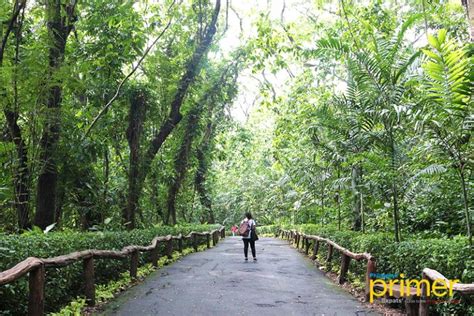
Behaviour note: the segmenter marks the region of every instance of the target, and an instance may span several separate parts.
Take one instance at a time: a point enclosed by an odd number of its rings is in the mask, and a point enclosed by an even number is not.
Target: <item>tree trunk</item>
[[[364,212],[363,195],[361,191],[360,193],[360,198],[361,216],[361,229],[362,233],[365,233],[365,216]]]
[[[103,223],[105,219],[104,212],[104,210],[109,209],[108,197],[109,193],[109,184],[110,166],[109,153],[109,149],[108,144],[107,144],[104,150],[104,171],[103,192],[103,202],[102,206],[103,210],[101,212],[101,223]]]
[[[169,188],[167,201],[168,213],[168,220],[171,216],[171,224],[175,225],[177,221],[176,216],[176,198],[186,174],[192,143],[195,138],[203,108],[207,98],[207,92],[206,95],[190,112],[185,126],[182,143],[175,158],[174,165],[175,163],[175,176]]]
[[[130,152],[128,181],[129,189],[127,204],[122,217],[124,225],[129,229],[135,228],[135,215],[137,212],[139,205],[139,189],[140,189],[138,181],[140,176],[140,171],[141,167],[140,162],[140,141],[143,130],[143,126],[146,115],[146,98],[142,91],[134,91],[130,100],[129,121],[129,125],[126,133]]]
[[[208,116],[207,114],[208,120],[203,137],[200,144],[198,145],[196,155],[198,161],[198,165],[194,181],[195,188],[198,193],[201,204],[207,212],[207,222],[212,224],[215,223],[215,218],[212,206],[212,202],[207,191],[206,184],[206,179],[208,172],[208,160],[210,159],[211,151],[211,144],[215,135],[214,124],[219,121],[223,114],[223,106],[227,102],[232,99],[232,92],[227,91],[225,95],[229,99],[221,103],[222,107],[214,111],[215,106],[215,102],[212,102],[213,106],[209,107]],[[212,89],[214,92],[209,93],[210,95],[214,94],[225,85],[226,79],[228,77],[228,73],[234,71],[236,75],[239,63],[239,57],[237,57],[233,65],[231,65],[224,70],[219,79],[214,85]],[[237,77],[235,74],[231,87],[236,81]],[[215,114],[213,118],[212,116],[213,110]]]
[[[22,137],[21,130],[17,123],[18,113],[6,110],[4,112],[6,117],[10,136],[16,147],[17,157],[18,160],[14,176],[14,195],[15,193],[14,204],[16,209],[18,220],[18,227],[20,230],[24,230],[30,227],[29,214],[29,187],[28,185],[30,173],[28,165],[27,147]]]
[[[393,215],[394,225],[395,241],[398,242],[400,241],[399,230],[399,215],[398,196],[398,192],[397,187],[395,179],[392,184],[392,188],[393,208]]]
[[[58,141],[60,136],[60,108],[62,100],[62,84],[60,79],[54,77],[58,72],[64,60],[64,56],[67,39],[72,29],[72,24],[75,19],[74,13],[75,7],[75,2],[71,4],[65,5],[66,17],[63,17],[61,10],[62,5],[60,0],[48,0],[46,3],[46,23],[48,28],[49,40],[49,65],[48,76],[50,84],[49,90],[47,94],[46,105],[47,111],[45,124],[40,143],[40,159],[42,166],[38,180],[36,210],[34,224],[43,229],[54,222],[55,218],[56,202],[56,193],[58,180],[56,154]]]
[[[17,156],[17,163],[13,177],[14,195],[14,206],[16,210],[19,231],[24,230],[31,226],[29,218],[29,199],[30,195],[29,184],[30,170],[28,166],[28,160],[27,147],[23,138],[21,130],[18,124],[19,110],[17,87],[17,71],[15,66],[14,73],[13,87],[14,93],[14,102],[13,109],[4,108],[4,113],[8,129],[9,138],[15,145]],[[19,60],[19,50],[21,41],[23,20],[24,20],[24,10],[26,6],[26,1],[15,1],[12,15],[7,28],[1,39],[0,48],[0,70],[3,65],[4,55],[10,33],[15,32],[16,41],[14,63],[17,67]],[[2,90],[2,95],[5,93]]]
[[[195,181],[195,186],[198,193],[200,201],[203,207],[207,210],[208,214],[208,223],[215,224],[215,219],[212,207],[212,202],[208,194],[205,183],[208,170],[207,156],[209,151],[208,151],[210,140],[210,136],[206,137],[206,135],[211,135],[212,128],[212,124],[210,121],[207,125],[206,130],[205,137],[202,143],[199,147],[197,151],[198,167],[196,172]]]
[[[150,179],[151,192],[150,201],[152,206],[154,206],[156,212],[157,218],[157,222],[161,219],[165,225],[168,225],[167,221],[167,217],[164,213],[162,208],[159,202],[159,192],[160,194],[159,188],[158,181],[159,183],[159,178],[157,173],[156,170],[152,170],[154,171],[150,173],[149,181]]]
[[[462,2],[465,6],[466,8],[466,12],[468,20],[469,26],[469,30],[470,38],[471,42],[474,42],[474,0],[462,0]]]
[[[152,162],[157,153],[167,138],[182,119],[182,115],[180,111],[182,105],[186,94],[189,87],[194,80],[199,71],[200,65],[203,58],[210,46],[215,33],[217,20],[220,9],[220,0],[217,0],[210,24],[206,27],[206,34],[195,50],[191,58],[187,63],[185,72],[180,81],[176,92],[171,103],[170,110],[168,117],[152,140],[144,156],[141,172],[137,182],[137,199],[139,199],[144,182],[150,170]]]
[[[353,164],[351,171],[351,181],[352,197],[353,201],[352,205],[353,221],[352,229],[358,231],[361,229],[361,218],[360,216],[361,212],[360,197],[359,188],[361,180],[362,168],[360,164]]]
[[[338,184],[338,188],[336,197],[337,207],[338,225],[338,230],[341,230],[341,186],[342,185]],[[337,167],[337,176],[339,180],[340,178],[340,169],[341,168]]]
[[[325,174],[323,174],[321,180],[321,213],[323,214],[323,218],[327,218],[326,214],[325,213],[325,178]]]
[[[468,191],[465,179],[464,170],[464,166],[461,165],[459,169],[458,170],[460,177],[463,194],[463,200],[465,215],[466,224],[467,230],[467,234],[469,241],[470,246],[472,246],[473,245],[472,240],[472,231],[470,214],[469,210],[468,197]]]
[[[390,138],[391,160],[391,168],[393,173],[392,176],[392,191],[393,211],[394,229],[395,241],[398,242],[400,241],[399,215],[398,194],[397,181],[396,152],[395,143],[392,132],[390,133]]]
[[[182,144],[175,159],[175,177],[169,189],[167,202],[168,212],[168,220],[171,215],[173,225],[176,224],[176,198],[186,174],[188,167],[188,163],[191,152],[191,147],[194,140],[197,135],[197,131],[199,127],[199,122],[202,118],[204,107],[208,106],[207,116],[211,117],[215,105],[215,101],[211,99],[223,88],[223,78],[227,72],[227,68],[221,76],[204,94],[195,106],[189,113],[185,127]],[[198,157],[198,172],[203,157]],[[204,137],[205,139],[207,135],[207,127],[206,130]],[[202,151],[198,147],[198,153]],[[213,216],[210,216],[212,220],[213,221]]]

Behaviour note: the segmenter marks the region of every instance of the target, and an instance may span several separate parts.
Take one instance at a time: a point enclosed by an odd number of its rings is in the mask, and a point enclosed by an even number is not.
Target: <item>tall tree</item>
[[[56,207],[58,177],[57,164],[57,146],[59,141],[61,120],[60,112],[62,100],[62,94],[63,90],[61,77],[59,71],[64,62],[66,45],[68,37],[73,29],[74,22],[76,21],[76,10],[77,0],[72,0],[64,5],[61,0],[47,0],[45,5],[46,13],[46,24],[48,29],[49,49],[48,55],[49,65],[47,72],[47,77],[49,85],[45,102],[46,109],[45,122],[41,138],[40,145],[41,150],[40,157],[42,167],[38,179],[36,198],[36,210],[34,224],[43,229],[54,222]]]
[[[210,118],[206,124],[203,137],[201,141],[196,150],[196,157],[198,161],[198,164],[194,180],[194,184],[200,200],[201,204],[208,213],[208,223],[215,223],[215,216],[212,207],[212,202],[208,191],[206,186],[206,182],[207,176],[209,172],[209,163],[211,151],[211,144],[213,139],[215,135],[215,126],[216,122]]]
[[[135,215],[135,209],[131,206],[138,205],[139,200],[144,181],[150,170],[151,164],[157,153],[167,138],[182,119],[182,115],[180,111],[189,87],[194,80],[199,71],[201,62],[208,50],[212,42],[216,29],[216,25],[220,10],[220,0],[217,0],[213,12],[210,22],[205,28],[205,33],[201,38],[186,66],[184,73],[180,80],[176,91],[170,105],[170,110],[167,118],[151,141],[143,158],[143,163],[138,179],[137,177],[138,194],[128,199],[129,203],[123,219],[129,229],[134,228],[134,221],[130,221]]]
[[[140,169],[140,160],[141,156],[140,147],[140,142],[143,131],[144,123],[146,116],[146,112],[147,102],[145,92],[139,89],[131,91],[130,101],[129,118],[128,117],[129,123],[126,133],[130,154],[129,163],[128,186],[129,193],[126,207],[124,210],[123,218],[126,222],[127,225],[135,226],[135,216],[132,215],[138,211],[138,203],[139,191],[138,181]]]
[[[176,224],[176,197],[180,190],[188,168],[188,163],[191,157],[193,143],[199,134],[199,127],[204,119],[212,120],[211,118],[214,112],[221,112],[224,105],[231,101],[233,97],[232,89],[234,88],[235,84],[237,69],[239,64],[240,52],[237,59],[232,62],[220,71],[220,75],[215,76],[211,85],[207,88],[202,96],[186,117],[186,122],[181,145],[178,151],[174,161],[175,176],[169,188],[168,193],[167,205],[168,209],[168,223],[171,216],[171,224]],[[204,137],[209,137],[207,129],[207,125]],[[206,207],[210,212],[210,200]],[[199,159],[204,159],[207,157],[196,157]],[[213,223],[213,219],[212,212],[210,218]],[[201,165],[200,160],[197,164]],[[205,152],[201,151],[202,155]]]
[[[11,18],[8,22],[7,27],[1,40],[0,53],[0,72],[2,69],[4,56],[10,34],[13,32],[15,36],[14,76],[13,83],[13,89],[14,93],[13,100],[13,104],[5,105],[3,111],[6,119],[8,132],[8,138],[15,144],[17,159],[14,176],[14,203],[16,210],[18,221],[18,227],[21,231],[30,227],[29,212],[29,199],[30,195],[29,188],[29,184],[30,170],[28,164],[28,151],[22,131],[18,123],[19,115],[19,106],[17,83],[18,85],[17,70],[19,62],[19,53],[22,35],[22,30],[24,18],[24,11],[26,7],[26,0],[14,2]],[[0,94],[6,94],[5,89],[1,88]]]

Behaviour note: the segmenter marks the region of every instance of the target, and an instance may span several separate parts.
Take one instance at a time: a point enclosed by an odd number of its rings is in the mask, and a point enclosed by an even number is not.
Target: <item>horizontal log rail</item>
[[[443,275],[439,272],[433,269],[428,268],[424,268],[422,272],[422,279],[427,281],[430,284],[435,281],[444,281],[447,286],[452,287],[453,291],[460,293],[464,295],[470,295],[474,294],[474,283],[469,284],[455,283],[451,285],[451,281],[449,280]],[[428,301],[429,297],[428,296],[426,284],[422,284],[422,296],[420,301],[419,310],[419,316],[425,316],[429,315],[428,308]]]
[[[443,280],[447,285],[451,283],[446,277],[439,272],[435,270],[427,268],[425,268],[422,273],[423,275],[423,279],[426,279],[430,281],[441,280]],[[462,294],[474,294],[474,283],[466,284],[458,283],[454,283],[452,286],[453,290]]]
[[[50,258],[43,258],[29,257],[7,270],[0,272],[0,285],[4,285],[15,281],[25,275],[29,273],[29,292],[28,315],[44,315],[44,309],[45,268],[58,267],[66,266],[79,261],[83,261],[85,287],[84,292],[89,307],[95,305],[94,259],[124,259],[130,257],[130,276],[136,279],[140,252],[151,252],[151,263],[156,267],[160,256],[159,249],[159,244],[165,244],[165,255],[171,258],[173,250],[173,241],[178,241],[178,251],[183,252],[183,240],[191,240],[194,250],[197,251],[199,246],[202,242],[198,237],[206,237],[205,242],[209,249],[211,238],[214,246],[219,242],[219,238],[225,238],[225,226],[220,228],[209,232],[192,232],[185,236],[181,234],[177,236],[168,235],[155,237],[148,246],[140,246],[132,245],[124,247],[121,251],[109,250],[101,250],[91,249],[54,257]]]

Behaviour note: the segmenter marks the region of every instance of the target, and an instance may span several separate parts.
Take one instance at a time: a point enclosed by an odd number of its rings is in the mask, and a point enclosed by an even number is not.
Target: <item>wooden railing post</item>
[[[210,247],[210,233],[206,233],[206,246],[208,250]]]
[[[178,250],[181,254],[183,251],[183,237],[184,236],[180,235],[178,241]]]
[[[197,252],[198,250],[198,244],[197,235],[194,233],[192,233],[191,238],[192,236],[192,240],[194,251]]]
[[[428,289],[425,283],[426,282],[430,282],[430,280],[423,271],[422,275],[422,279],[424,282],[422,282],[421,289],[421,294],[419,308],[419,316],[427,316],[428,314],[428,299],[429,301],[428,293]]]
[[[308,255],[309,255],[310,241],[310,239],[309,238],[305,238],[305,254]]]
[[[326,262],[329,270],[331,267],[331,263],[333,252],[333,246],[330,244],[328,244],[328,252],[326,260]]]
[[[216,230],[213,234],[213,245],[216,246],[218,244],[219,240],[219,232],[217,231]]]
[[[313,260],[315,260],[317,257],[318,252],[319,248],[319,240],[315,240],[313,247],[313,254],[311,258]]]
[[[339,284],[343,284],[346,281],[346,277],[348,270],[351,258],[345,254],[343,252],[341,255],[341,268],[339,278]]]
[[[166,248],[166,252],[168,259],[172,259],[173,247],[173,238],[171,237],[168,241],[167,239]]]
[[[30,316],[42,316],[44,313],[44,297],[45,275],[45,271],[44,264],[41,264],[40,266],[29,272],[29,291],[28,314]]]
[[[136,249],[132,251],[130,255],[130,276],[132,279],[136,279],[137,278],[137,274],[139,258],[139,251]]]
[[[84,281],[85,282],[84,289],[84,294],[86,298],[87,305],[90,306],[94,306],[95,304],[95,281],[94,260],[92,256],[91,257],[83,259]]]
[[[151,262],[154,267],[156,267],[158,266],[159,252],[159,247],[160,243],[158,242],[157,242],[155,247],[151,250]]]
[[[365,283],[366,281],[365,288],[365,301],[368,302],[369,302],[370,296],[370,285],[371,275],[374,273],[376,273],[376,263],[374,258],[369,258],[367,263],[366,278]]]

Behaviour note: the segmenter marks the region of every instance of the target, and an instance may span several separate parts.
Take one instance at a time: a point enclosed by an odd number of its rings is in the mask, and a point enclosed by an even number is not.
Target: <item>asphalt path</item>
[[[242,239],[238,237],[227,237],[214,248],[201,252],[191,254],[172,264],[151,274],[144,282],[126,291],[106,306],[104,315],[260,315],[328,315],[378,315],[377,313],[365,307],[347,292],[336,285],[314,266],[309,259],[289,246],[287,242],[278,239],[262,238],[256,242],[258,262],[244,262]]]

